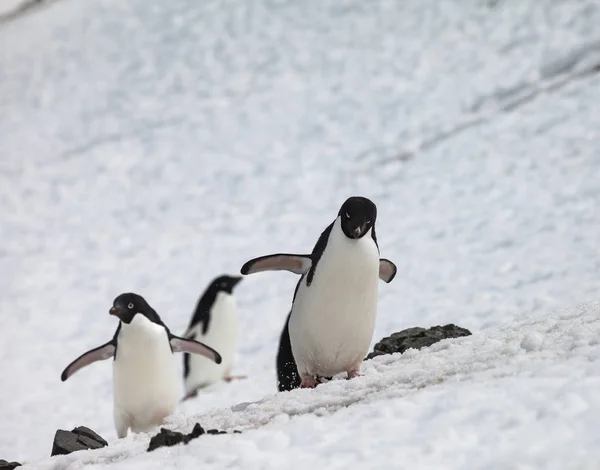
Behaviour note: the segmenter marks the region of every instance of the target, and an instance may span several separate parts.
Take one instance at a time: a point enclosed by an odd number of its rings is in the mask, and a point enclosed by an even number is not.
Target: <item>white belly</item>
[[[292,309],[289,325],[290,338],[293,352],[301,376],[311,375],[330,376],[359,367],[367,353],[371,342],[375,324],[378,292],[379,254],[376,246],[369,233],[358,240],[351,240],[344,236],[337,221],[332,229],[327,246],[317,266],[311,285],[307,288],[305,276],[299,287]]]
[[[118,346],[113,368],[115,420],[117,428],[121,426],[130,427],[133,432],[145,432],[162,423],[163,419],[174,411],[181,395],[180,385],[174,356],[170,348],[166,330],[161,326],[151,322],[141,314],[137,314],[129,325],[123,323],[117,339]]]
[[[196,334],[195,339],[206,344],[216,350],[222,357],[222,364],[217,364],[202,356],[191,354],[189,360],[189,373],[185,380],[185,389],[187,393],[222,380],[233,366],[237,349],[238,335],[238,322],[234,296],[219,291],[212,309],[209,328],[205,335],[202,334],[202,325],[198,325],[193,329]]]

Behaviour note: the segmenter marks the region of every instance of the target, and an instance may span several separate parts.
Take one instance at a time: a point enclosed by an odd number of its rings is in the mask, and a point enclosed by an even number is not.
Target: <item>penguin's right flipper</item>
[[[219,365],[222,361],[222,357],[217,351],[205,344],[195,340],[179,337],[171,334],[169,340],[173,352],[184,352],[201,355],[209,359]]]
[[[65,368],[61,375],[61,381],[65,381],[72,375],[82,368],[87,366],[95,362],[108,359],[114,356],[116,349],[114,339],[108,342],[83,354],[76,359]]]
[[[397,268],[395,264],[391,261],[387,259],[381,258],[379,264],[379,278],[387,283],[391,282],[394,278],[397,272]]]
[[[240,271],[243,275],[266,271],[276,271],[283,270],[302,275],[309,271],[312,265],[312,260],[310,255],[280,253],[258,257],[250,260],[243,265]]]

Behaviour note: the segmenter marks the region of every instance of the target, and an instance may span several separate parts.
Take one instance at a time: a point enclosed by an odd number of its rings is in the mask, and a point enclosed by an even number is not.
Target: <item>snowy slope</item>
[[[0,0],[0,16],[14,11],[15,10],[23,3],[22,0]]]
[[[519,335],[523,324],[543,326],[555,309],[598,300],[599,285],[600,78],[591,72],[598,56],[600,8],[596,2],[515,1],[256,1],[252,3],[136,0],[84,2],[65,0],[0,27],[0,370],[0,423],[0,458],[33,461],[49,455],[54,430],[84,424],[113,440],[110,362],[95,364],[63,384],[58,376],[73,357],[111,337],[116,325],[106,313],[114,297],[127,290],[143,294],[173,330],[182,332],[204,284],[220,272],[236,272],[248,258],[274,251],[307,251],[349,194],[370,196],[379,206],[378,235],[383,256],[395,260],[400,272],[391,285],[383,285],[375,339],[403,328],[454,322],[476,333],[461,355],[479,350],[472,345],[492,335],[509,348],[502,327]],[[488,385],[486,373],[452,385],[443,383],[406,401],[404,395],[350,407],[322,420],[299,416],[249,435],[209,437],[180,450],[158,451],[170,455],[202,462],[203,449],[213,449],[205,462],[222,463],[222,459],[285,459],[285,452],[298,457],[312,441],[324,450],[351,448],[350,456],[362,452],[362,441],[350,440],[345,430],[361,416],[395,416],[410,433],[404,456],[416,452],[450,468],[471,468],[481,441],[454,438],[466,448],[447,447],[441,454],[434,438],[437,427],[484,433],[465,410],[511,419],[490,406],[528,408],[522,390],[534,390],[544,407],[560,397],[561,379],[591,412],[573,428],[570,415],[534,416],[529,424],[512,428],[506,455],[523,449],[526,436],[538,451],[529,462],[538,469],[570,454],[581,466],[592,450],[600,416],[591,392],[598,359],[597,344],[584,353],[561,342],[542,365],[534,361]],[[214,387],[197,400],[180,406],[184,416],[227,416],[226,407],[270,397],[275,391],[274,357],[296,277],[275,272],[249,277],[239,287],[242,340],[236,373],[249,374],[249,380]],[[331,384],[314,396],[347,395],[356,384]],[[396,461],[397,443],[378,448],[388,463]],[[446,401],[457,410],[433,420]],[[127,455],[137,451],[128,441],[114,448]],[[579,444],[580,453],[561,441],[566,434]],[[364,379],[367,383],[389,380],[382,374]],[[276,411],[284,398],[266,398]],[[401,358],[393,374],[407,373]],[[361,437],[377,447],[377,436]],[[516,392],[502,399],[505,388]],[[491,405],[480,399],[491,393]]]
[[[211,468],[303,468],[314,463],[324,468],[383,468],[409,461],[412,468],[506,469],[535,467],[548,469],[595,468],[600,464],[600,435],[598,431],[600,372],[600,303],[553,314],[542,320],[518,322],[491,329],[489,333],[438,343],[426,351],[410,350],[403,355],[390,356],[366,362],[366,376],[352,381],[336,380],[312,390],[297,390],[195,416],[174,415],[169,427],[189,432],[196,420],[221,429],[243,431],[241,435],[201,437],[185,447],[162,449],[146,454],[148,438],[142,435],[130,437],[111,448],[74,454],[37,463],[39,469],[64,468],[69,462],[84,462],[94,468],[111,468],[116,461],[119,468],[192,468],[200,462],[212,464]]]

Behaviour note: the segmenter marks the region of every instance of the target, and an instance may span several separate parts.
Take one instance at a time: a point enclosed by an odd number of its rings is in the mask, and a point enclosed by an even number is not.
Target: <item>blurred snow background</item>
[[[183,331],[199,294],[216,274],[237,271],[248,258],[276,251],[308,251],[346,197],[359,194],[372,198],[379,208],[378,235],[382,255],[396,262],[400,273],[390,285],[382,285],[375,340],[405,327],[453,323],[510,344],[502,328],[518,329],[519,322],[545,322],[560,309],[598,300],[600,284],[600,75],[600,5],[597,1],[507,0],[310,1],[258,0],[252,2],[172,0],[61,1],[0,26],[0,423],[0,458],[31,461],[49,455],[54,430],[84,424],[113,440],[111,363],[98,363],[62,384],[58,375],[76,355],[110,338],[116,325],[106,312],[117,295],[130,290],[145,296],[175,333]],[[297,277],[290,274],[273,273],[248,277],[239,287],[238,303],[243,330],[236,373],[250,375],[249,380],[216,386],[179,410],[187,417],[203,412],[218,417],[220,408],[270,397],[276,391],[274,366],[277,342]],[[422,404],[460,437],[453,439],[420,429],[407,451],[421,468],[479,468],[451,443],[498,453],[497,441],[464,441],[464,407],[484,406],[487,390],[456,403],[448,413],[433,391]],[[570,391],[582,401],[589,419],[576,429],[569,414],[534,432],[514,422],[515,443],[533,448],[533,457],[519,468],[556,468],[558,452],[570,452],[562,434],[598,436],[600,404],[589,399],[598,384],[591,380]],[[357,450],[352,461],[366,465],[371,457],[327,418],[303,415],[280,425],[280,429],[252,431],[277,446],[279,432],[290,446],[282,458],[302,450],[297,433]],[[221,466],[218,441],[247,468],[243,435],[190,444],[194,462]],[[586,367],[566,361],[561,354],[574,346],[558,342],[557,367],[569,384],[600,374],[598,345],[586,352]],[[491,380],[488,387],[527,408],[528,381],[518,387]],[[323,453],[318,461],[329,466],[349,464]],[[343,417],[336,414],[340,429],[362,425]],[[600,447],[581,438],[582,456]],[[374,413],[394,418],[384,399]],[[414,427],[427,421],[419,409],[411,422]],[[257,468],[277,467],[281,461],[266,459]],[[550,406],[551,389],[543,386],[543,402]],[[597,333],[597,326],[586,330],[589,339]],[[543,441],[543,431],[556,438]],[[388,464],[399,460],[390,452]]]

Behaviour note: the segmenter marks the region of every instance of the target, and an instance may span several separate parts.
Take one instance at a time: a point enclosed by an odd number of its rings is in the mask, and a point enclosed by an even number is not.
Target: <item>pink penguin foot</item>
[[[300,387],[303,388],[314,388],[317,386],[318,382],[314,377],[308,377],[306,378],[302,378],[301,384]]]
[[[228,383],[234,380],[242,380],[247,378],[247,376],[241,375],[234,376],[230,375],[228,375],[223,379]]]
[[[189,399],[194,398],[198,395],[198,389],[197,389],[190,392],[186,395],[184,397],[181,401],[185,401]]]
[[[347,379],[349,380],[354,378],[363,376],[363,375],[360,371],[356,370],[352,371],[349,371],[347,374]]]

